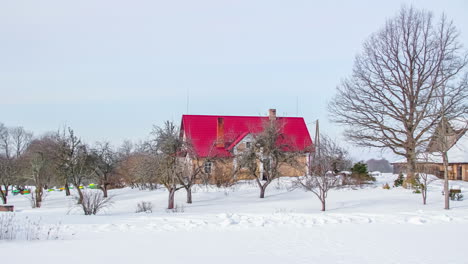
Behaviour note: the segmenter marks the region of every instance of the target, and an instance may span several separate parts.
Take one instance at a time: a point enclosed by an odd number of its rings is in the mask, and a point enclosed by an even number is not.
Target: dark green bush
[[[356,163],[355,163],[353,167],[351,169],[352,175],[351,173],[351,178],[358,182],[360,184],[371,181],[375,181],[376,179],[368,173],[367,164],[360,162]]]
[[[398,187],[403,185],[404,179],[403,173],[400,173],[398,177],[394,182],[394,187]]]
[[[462,201],[463,199],[463,195],[460,193],[450,192],[450,194],[449,195],[451,200],[456,201]]]

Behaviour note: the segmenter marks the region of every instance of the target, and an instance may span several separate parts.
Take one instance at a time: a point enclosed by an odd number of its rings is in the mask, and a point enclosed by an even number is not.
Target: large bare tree
[[[415,9],[411,7],[403,7],[397,16],[387,21],[382,29],[372,35],[364,44],[363,51],[356,57],[352,75],[339,85],[337,94],[329,104],[329,108],[333,121],[346,126],[345,135],[350,141],[359,146],[389,149],[394,153],[407,158],[407,170],[408,180],[414,179],[417,154],[428,141],[430,133],[441,119],[441,112],[449,119],[467,113],[467,108],[465,103],[468,85],[466,69],[468,58],[458,40],[458,32],[453,23],[444,16],[435,22],[432,13]],[[441,88],[445,88],[445,93],[438,93]],[[439,104],[443,95],[445,104]]]

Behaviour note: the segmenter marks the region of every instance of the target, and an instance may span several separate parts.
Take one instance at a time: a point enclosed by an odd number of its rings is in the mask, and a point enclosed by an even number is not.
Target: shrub
[[[450,192],[449,196],[451,200],[456,201],[462,201],[463,199],[463,195],[460,193]]]
[[[390,188],[389,184],[387,183],[386,183],[381,187],[384,189],[385,189],[389,190]]]
[[[148,213],[152,213],[153,204],[151,202],[147,201],[141,201],[141,202],[137,204],[136,214],[137,213],[145,212]]]
[[[0,240],[14,240],[18,239],[31,240],[44,240],[59,239],[61,230],[61,224],[59,223],[55,225],[46,226],[41,223],[41,219],[32,219],[27,217],[23,219],[18,219],[14,213],[2,213],[0,216]]]
[[[367,164],[362,163],[358,162],[351,168],[351,172],[352,172],[350,177],[352,183],[360,185],[366,183],[370,181],[376,181],[375,177],[372,176],[368,173]]]
[[[102,192],[98,190],[87,190],[83,191],[83,200],[81,204],[81,208],[82,208],[85,215],[95,215],[100,211],[111,206],[113,202],[112,197],[104,198],[104,196]],[[75,198],[78,202],[79,198],[80,197],[76,196],[75,197]]]
[[[404,180],[404,176],[403,173],[401,173],[397,176],[399,177],[394,181],[394,187],[398,187],[403,185]]]

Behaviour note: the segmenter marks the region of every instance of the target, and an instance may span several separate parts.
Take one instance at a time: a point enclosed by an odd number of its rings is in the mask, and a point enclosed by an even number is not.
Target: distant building
[[[461,180],[468,181],[468,125],[466,121],[455,120],[450,122],[444,120],[444,127],[441,122],[435,131],[442,129],[442,127],[446,128],[446,137],[450,147],[447,153],[449,165],[448,172],[449,179],[454,180]],[[425,171],[435,175],[441,178],[444,176],[444,170],[442,158],[439,151],[441,147],[436,137],[433,136],[428,146],[426,153],[419,154],[417,160],[418,165],[424,166]],[[406,159],[402,159],[391,163],[396,174],[406,171]]]

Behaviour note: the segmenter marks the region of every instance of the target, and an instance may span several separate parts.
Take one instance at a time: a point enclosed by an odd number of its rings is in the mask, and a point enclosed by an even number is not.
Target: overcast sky
[[[320,119],[322,132],[338,138],[343,130],[329,122],[326,107],[341,79],[350,74],[355,56],[361,49],[363,41],[372,33],[382,27],[386,19],[395,15],[404,3],[432,11],[438,16],[444,11],[461,32],[460,41],[468,47],[468,0],[400,1],[324,1],[186,0],[161,1],[149,0],[82,0],[78,1],[56,0],[0,0],[0,121],[8,126],[23,126],[37,135],[67,125],[73,127],[78,135],[90,143],[99,140],[108,140],[118,146],[123,139],[137,140],[147,138],[153,124],[160,125],[165,119],[179,123],[182,114],[187,113],[187,96],[189,114],[266,115],[269,108],[276,108],[279,115],[303,116],[312,129],[314,120]],[[381,155],[350,149],[357,159]]]

